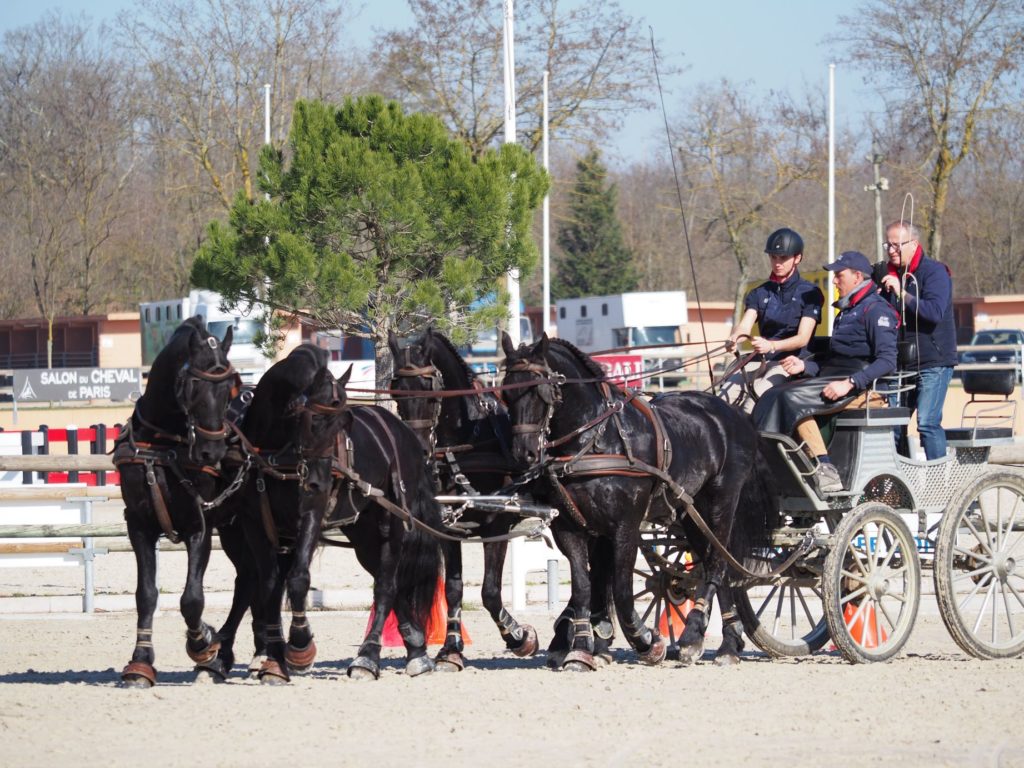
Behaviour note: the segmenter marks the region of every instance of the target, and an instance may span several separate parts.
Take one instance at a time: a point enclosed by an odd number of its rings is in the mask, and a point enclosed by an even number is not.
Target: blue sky
[[[851,0],[627,0],[620,5],[652,26],[663,58],[689,67],[685,73],[665,83],[670,116],[676,95],[702,82],[713,82],[725,78],[739,82],[751,81],[757,89],[803,91],[806,85],[827,94],[828,66],[833,57],[822,39],[836,31],[839,14],[851,14],[859,3]],[[85,13],[95,20],[107,19],[132,6],[131,0],[3,0],[0,31],[35,22],[49,9],[56,8],[67,14]],[[634,116],[608,150],[628,160],[668,151],[660,111]],[[870,109],[875,98],[858,73],[839,65],[836,72],[837,114],[838,125],[859,123],[865,109]],[[366,0],[363,10],[352,26],[357,37],[366,40],[373,31],[407,24],[411,19],[405,0]],[[570,4],[586,0],[562,0]]]

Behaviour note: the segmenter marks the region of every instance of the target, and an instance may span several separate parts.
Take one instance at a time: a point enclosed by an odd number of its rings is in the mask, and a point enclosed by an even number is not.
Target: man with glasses
[[[719,393],[722,398],[750,412],[755,404],[747,385],[748,376],[755,397],[789,377],[778,363],[784,357],[803,352],[820,322],[824,296],[816,286],[801,277],[798,268],[802,259],[803,243],[801,236],[792,229],[782,228],[772,233],[767,240],[765,251],[770,261],[769,279],[748,293],[744,301],[744,313],[726,341],[727,348],[733,349],[738,339],[751,333],[754,322],[758,323],[759,335],[752,338],[751,346],[761,357],[724,381]]]
[[[949,269],[944,265],[925,256],[920,241],[920,230],[906,220],[896,220],[887,225],[884,247],[889,259],[888,263],[876,267],[874,277],[881,289],[882,296],[899,312],[903,322],[901,329],[901,367],[914,373],[909,383],[915,387],[904,395],[906,407],[917,411],[917,425],[925,455],[929,460],[946,457],[946,439],[942,424],[943,407],[953,368],[957,362],[956,340],[952,301],[952,283]],[[898,450],[905,455],[909,455],[905,426],[898,436]]]

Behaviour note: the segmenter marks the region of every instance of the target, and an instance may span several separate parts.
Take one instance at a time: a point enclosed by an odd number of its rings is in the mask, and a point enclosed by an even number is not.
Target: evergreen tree
[[[616,216],[616,187],[607,183],[607,170],[601,162],[599,152],[591,151],[577,163],[577,172],[570,198],[571,223],[559,229],[557,243],[563,253],[557,267],[558,274],[552,289],[554,295],[559,298],[612,294],[637,290],[638,276],[631,251],[624,245],[620,224]]]
[[[452,138],[437,117],[404,113],[398,104],[372,95],[334,106],[315,101],[296,103],[287,156],[269,146],[262,151],[259,178],[267,199],[236,197],[227,226],[213,222],[193,264],[192,280],[196,285],[216,289],[230,301],[249,302],[307,317],[320,327],[373,338],[377,352],[377,384],[385,385],[391,372],[388,332],[413,333],[432,323],[462,342],[505,318],[504,277],[513,266],[527,273],[537,262],[537,249],[531,234],[532,216],[547,187],[547,176],[523,148],[508,144],[474,158],[465,143]],[[485,294],[497,294],[498,301],[480,309],[469,306]]]

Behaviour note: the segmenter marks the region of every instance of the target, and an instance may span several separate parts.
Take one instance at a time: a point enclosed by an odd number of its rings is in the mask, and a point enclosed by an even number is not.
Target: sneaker
[[[832,493],[842,491],[844,487],[837,468],[833,464],[827,463],[820,463],[815,475],[819,491],[822,493]]]

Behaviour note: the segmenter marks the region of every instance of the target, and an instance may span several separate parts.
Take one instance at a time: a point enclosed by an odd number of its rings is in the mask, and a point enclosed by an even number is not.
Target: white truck
[[[205,318],[207,329],[214,335],[222,339],[229,326],[233,328],[233,340],[229,355],[229,359],[247,383],[255,383],[272,363],[252,341],[261,328],[257,309],[247,312],[237,309],[226,311],[221,308],[222,297],[217,293],[205,290],[192,290],[187,297],[140,303],[140,314],[142,354],[142,366],[150,366],[158,353],[166,344],[174,330],[186,319],[198,314]]]
[[[566,299],[556,302],[558,335],[588,354],[608,349],[660,344],[682,344],[684,327],[688,321],[686,294],[682,291],[661,291],[657,292],[637,292]],[[643,350],[645,370],[649,372],[660,367],[673,368],[680,363],[679,350]],[[672,371],[664,375],[665,384],[677,382],[683,375],[678,371]]]

